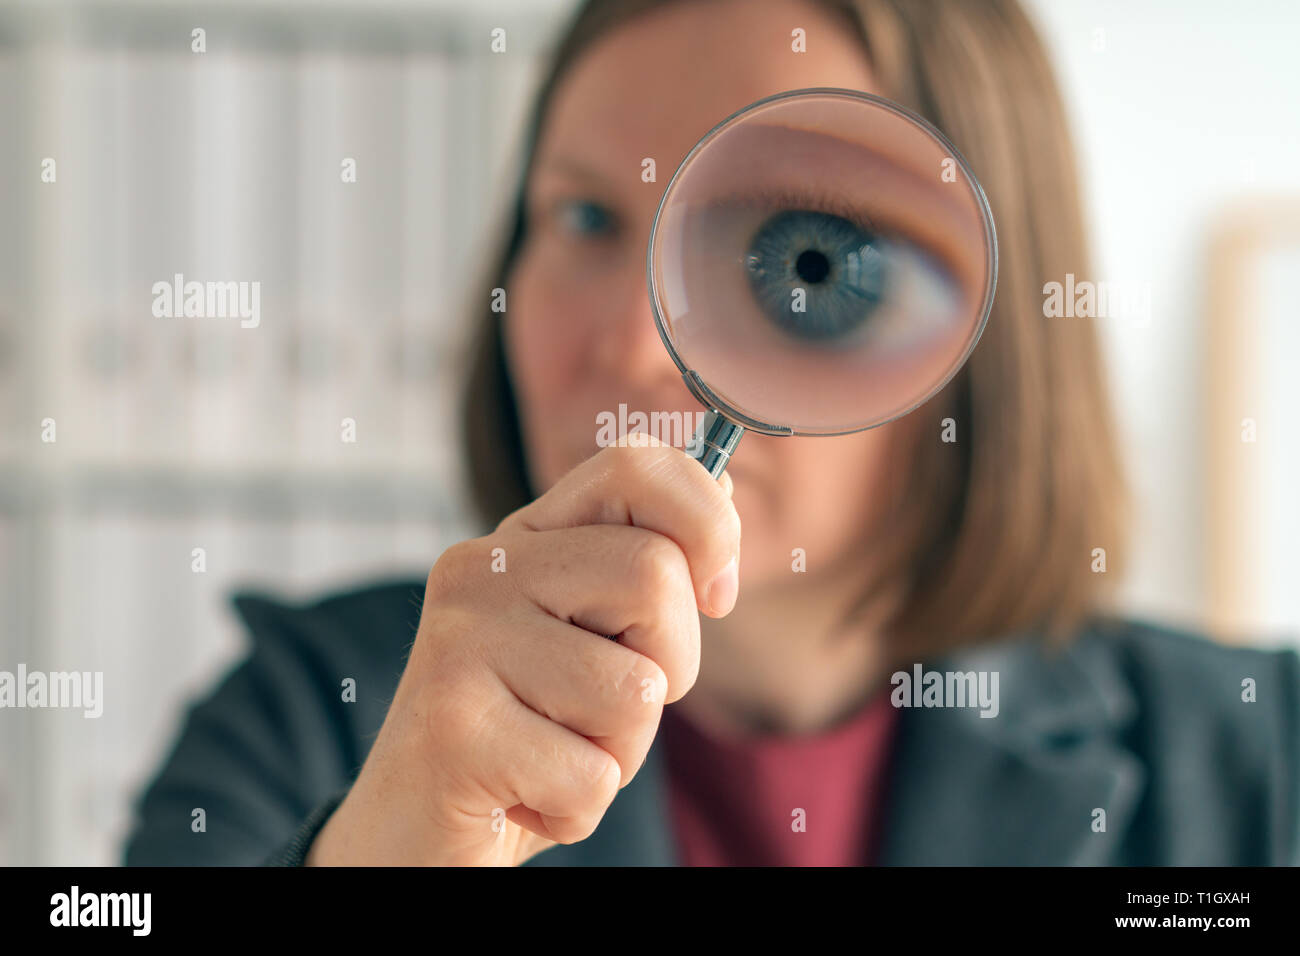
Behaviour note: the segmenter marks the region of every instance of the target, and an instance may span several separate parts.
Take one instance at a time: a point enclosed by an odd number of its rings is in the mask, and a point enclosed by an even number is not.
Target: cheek
[[[550,487],[564,471],[563,448],[548,438],[568,414],[567,401],[571,398],[582,367],[582,321],[577,321],[575,297],[536,256],[525,252],[519,257],[507,283],[507,308],[503,321],[505,355],[518,407],[526,455],[535,485],[540,492]]]
[[[525,255],[519,260],[507,283],[507,311],[504,317],[507,356],[513,382],[522,404],[530,408],[548,405],[561,390],[574,360],[572,344],[565,336],[563,325],[555,319],[564,313],[566,304],[564,292],[534,257]]]

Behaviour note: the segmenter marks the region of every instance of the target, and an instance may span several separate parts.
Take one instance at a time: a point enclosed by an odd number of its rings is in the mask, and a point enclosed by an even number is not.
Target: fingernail
[[[738,593],[738,560],[733,556],[726,566],[709,584],[706,595],[707,602],[713,615],[720,617],[730,613],[734,606]]]

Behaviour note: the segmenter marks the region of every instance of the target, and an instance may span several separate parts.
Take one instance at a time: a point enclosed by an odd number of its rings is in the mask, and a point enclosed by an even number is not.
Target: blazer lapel
[[[1121,741],[1121,731],[1135,714],[1135,702],[1104,639],[1089,630],[1056,655],[1031,636],[968,651],[924,665],[928,671],[998,671],[1000,707],[997,717],[981,717],[977,708],[909,708],[902,713],[884,812],[878,864],[885,865],[1092,865],[1115,863],[1145,784],[1144,767]],[[1096,811],[1104,810],[1104,832],[1095,829]]]

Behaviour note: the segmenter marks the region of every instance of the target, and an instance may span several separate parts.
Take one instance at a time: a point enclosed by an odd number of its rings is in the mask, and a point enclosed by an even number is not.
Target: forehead
[[[787,90],[817,86],[834,86],[876,92],[865,53],[852,25],[839,13],[809,0],[679,0],[623,23],[583,51],[556,88],[538,145],[539,156],[562,152],[615,171],[627,170],[638,183],[642,158],[654,157],[662,184],[699,139],[726,116],[766,96]],[[803,29],[807,53],[792,50],[795,29]]]

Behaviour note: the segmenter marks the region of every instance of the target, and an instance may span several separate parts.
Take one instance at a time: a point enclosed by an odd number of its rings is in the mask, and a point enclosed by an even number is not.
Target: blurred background
[[[103,671],[107,707],[96,721],[70,710],[0,709],[0,864],[114,864],[130,821],[130,802],[171,744],[186,699],[205,690],[247,647],[227,595],[241,586],[303,599],[374,576],[424,575],[446,545],[472,534],[453,413],[472,314],[465,299],[516,179],[521,129],[548,45],[576,4],[572,0],[123,2],[115,0],[0,1],[0,669]],[[1052,51],[1072,116],[1094,246],[1095,276],[1133,294],[1128,308],[1099,322],[1138,504],[1133,565],[1121,589],[1122,610],[1242,642],[1276,646],[1300,635],[1300,374],[1300,308],[1300,73],[1294,63],[1300,8],[1289,1],[1025,0]],[[151,314],[154,282],[187,279],[260,281],[260,325],[248,330],[238,318],[164,319]],[[355,420],[356,442],[340,440],[341,419]],[[505,52],[491,51],[493,29],[505,29]]]

